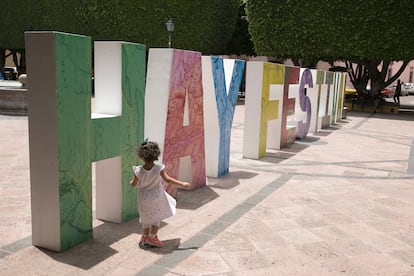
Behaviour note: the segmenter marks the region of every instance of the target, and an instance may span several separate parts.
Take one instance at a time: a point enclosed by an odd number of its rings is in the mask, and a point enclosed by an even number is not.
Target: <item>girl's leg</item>
[[[151,245],[158,247],[162,247],[163,246],[163,242],[162,242],[158,239],[157,234],[160,224],[160,222],[159,221],[154,224],[151,225],[150,234],[149,239],[148,237],[147,242]]]
[[[159,227],[155,225],[153,225],[152,224],[150,233],[152,236],[156,236],[158,231]]]
[[[151,228],[150,233],[152,237],[153,235],[153,237],[157,235],[158,230],[160,226],[160,221],[157,221],[151,224]]]
[[[150,232],[150,228],[149,227],[145,227],[147,228],[144,228],[143,234],[144,236],[148,236]]]
[[[149,237],[150,229],[150,225],[143,225],[143,234],[140,239],[141,242],[145,244],[148,237]]]
[[[150,232],[151,224],[144,224],[142,225],[143,227],[143,235],[145,236],[149,236]]]

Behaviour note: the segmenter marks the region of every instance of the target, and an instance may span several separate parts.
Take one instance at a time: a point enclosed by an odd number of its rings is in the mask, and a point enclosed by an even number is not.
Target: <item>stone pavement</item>
[[[242,149],[244,105],[237,105],[232,134],[230,174],[222,178],[208,178],[209,185],[197,191],[180,191],[177,214],[164,222],[158,236],[167,244],[161,249],[141,249],[138,245],[141,230],[137,218],[121,225],[94,220],[94,238],[63,253],[52,252],[31,246],[30,188],[27,117],[0,117],[0,275],[408,275],[414,275],[414,113],[406,112],[399,114],[375,114],[348,112],[348,118],[329,128],[312,135],[283,150],[268,150],[266,157],[260,160],[242,159]]]

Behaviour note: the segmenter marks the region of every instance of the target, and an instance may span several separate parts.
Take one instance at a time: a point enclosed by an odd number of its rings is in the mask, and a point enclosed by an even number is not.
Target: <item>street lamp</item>
[[[173,19],[169,19],[165,24],[167,29],[167,31],[169,35],[168,47],[171,48],[171,45],[172,39],[171,39],[173,31],[174,31],[174,24],[172,20]]]

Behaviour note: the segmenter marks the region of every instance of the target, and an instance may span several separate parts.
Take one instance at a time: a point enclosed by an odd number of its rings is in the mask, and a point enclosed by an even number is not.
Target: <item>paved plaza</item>
[[[208,186],[199,190],[179,192],[177,215],[164,221],[158,236],[166,243],[162,249],[141,249],[138,244],[142,229],[136,219],[123,224],[117,224],[94,220],[94,238],[61,254],[31,246],[31,233],[28,125],[27,117],[0,116],[0,275],[233,275],[414,275],[414,112],[406,111],[396,114],[378,114],[349,112],[347,118],[282,150],[268,150],[265,158],[258,160],[242,159],[244,105],[240,104],[236,108],[232,132],[230,173],[222,178],[208,178]]]

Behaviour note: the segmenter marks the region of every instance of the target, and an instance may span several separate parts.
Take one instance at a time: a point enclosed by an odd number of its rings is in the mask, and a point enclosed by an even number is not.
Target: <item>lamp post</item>
[[[172,20],[173,19],[169,19],[165,24],[167,29],[168,35],[169,33],[168,47],[171,48],[172,41],[171,36],[172,38],[172,34],[174,30],[174,24]]]

